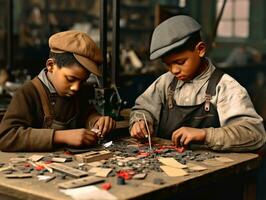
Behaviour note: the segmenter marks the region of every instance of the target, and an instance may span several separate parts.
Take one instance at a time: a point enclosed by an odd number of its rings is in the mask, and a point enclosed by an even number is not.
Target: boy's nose
[[[181,71],[179,67],[175,65],[171,65],[170,69],[173,74],[177,74],[181,72],[179,71]]]
[[[76,82],[72,84],[70,88],[71,91],[78,91],[80,86],[80,83],[78,82]]]

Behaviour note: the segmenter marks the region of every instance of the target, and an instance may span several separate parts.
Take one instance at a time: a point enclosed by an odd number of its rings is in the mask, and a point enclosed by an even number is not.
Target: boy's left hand
[[[111,117],[107,116],[103,116],[99,118],[95,124],[93,128],[98,129],[101,133],[101,137],[105,137],[107,133],[108,133],[113,129],[115,128],[116,124],[115,119],[114,121]]]
[[[201,142],[205,141],[206,135],[206,133],[204,129],[193,128],[189,127],[181,127],[173,132],[172,137],[172,142],[173,142],[175,146],[187,146],[190,142],[194,141]]]

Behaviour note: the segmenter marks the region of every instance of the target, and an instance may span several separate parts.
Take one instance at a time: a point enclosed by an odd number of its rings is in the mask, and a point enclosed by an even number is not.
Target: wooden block
[[[7,178],[31,178],[32,176],[32,174],[26,173],[19,173],[15,174],[11,174],[4,176]]]
[[[87,176],[88,174],[88,173],[81,170],[76,169],[62,164],[56,163],[52,163],[48,165],[49,167],[54,169],[55,170],[65,173],[74,177],[80,177]]]
[[[29,159],[34,162],[36,162],[40,160],[45,156],[42,155],[35,154],[31,156],[30,155]]]
[[[90,176],[88,177],[81,178],[79,179],[75,179],[70,181],[62,182],[64,183],[59,183],[57,186],[60,188],[67,189],[79,187],[83,186],[88,185],[99,183],[104,181],[104,179]]]
[[[88,152],[80,154],[76,154],[75,157],[75,159],[79,162],[87,163],[97,161],[111,158],[113,155],[113,153],[109,151],[105,150],[101,150],[103,151],[98,151]]]
[[[100,177],[107,177],[108,175],[112,170],[112,168],[106,168],[94,167],[90,169],[89,172],[94,173],[96,173],[93,175]]]
[[[88,166],[94,167],[98,167],[102,165],[104,163],[100,161],[97,161],[93,162],[87,163]]]
[[[4,171],[13,170],[15,168],[12,166],[5,166],[0,168],[0,172]]]
[[[54,162],[62,163],[66,162],[67,158],[59,157],[53,157],[52,160]]]
[[[17,163],[26,162],[27,160],[27,158],[23,158],[18,157],[14,158],[10,158],[9,162],[10,161],[12,163]]]

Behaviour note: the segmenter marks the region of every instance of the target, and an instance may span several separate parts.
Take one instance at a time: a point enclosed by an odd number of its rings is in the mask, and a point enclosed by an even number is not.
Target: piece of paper
[[[227,157],[216,157],[215,159],[222,162],[227,163],[235,161]]]
[[[109,192],[105,190],[102,190],[98,188],[95,186],[86,186],[77,188],[69,189],[61,189],[60,191],[67,195],[71,196],[74,200],[112,200],[117,200],[117,197],[116,197],[112,194]]]
[[[111,146],[113,143],[114,142],[110,141],[108,142],[103,144],[103,146],[107,148]]]
[[[224,163],[215,159],[206,159],[208,160],[204,160],[202,163],[206,165],[215,167],[216,166],[220,166],[224,164]]]
[[[172,177],[183,176],[188,175],[188,174],[185,170],[178,168],[168,166],[164,165],[160,166],[160,167],[167,175]]]
[[[187,165],[190,171],[194,171],[194,172],[198,171],[202,171],[207,169],[207,168],[202,166],[191,163],[188,163]]]
[[[167,166],[168,166],[181,169],[187,168],[187,166],[180,163],[173,158],[159,158],[158,160],[163,164]]]

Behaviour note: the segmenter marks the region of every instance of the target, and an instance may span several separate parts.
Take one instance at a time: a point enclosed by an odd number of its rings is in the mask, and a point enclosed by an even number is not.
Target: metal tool
[[[144,120],[145,126],[148,132],[148,136],[145,135],[145,137],[148,137],[149,146],[150,150],[152,150],[151,141],[151,135],[148,125],[146,117],[144,113],[136,112],[136,114],[138,114],[142,115]],[[138,121],[142,120],[135,115],[135,117],[137,120]]]
[[[147,122],[146,118],[144,113],[143,112],[143,116],[147,131],[148,131],[148,138],[149,146],[150,150],[152,150],[151,143],[151,135]]]

